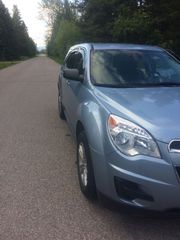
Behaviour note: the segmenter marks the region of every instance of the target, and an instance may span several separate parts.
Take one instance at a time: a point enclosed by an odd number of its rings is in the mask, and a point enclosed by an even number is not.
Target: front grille
[[[174,140],[170,142],[169,145],[169,151],[171,152],[175,152],[180,153],[180,140]]]

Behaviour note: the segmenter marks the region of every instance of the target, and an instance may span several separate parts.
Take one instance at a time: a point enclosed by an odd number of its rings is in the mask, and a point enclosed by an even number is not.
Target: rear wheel
[[[95,183],[94,174],[91,157],[90,154],[89,144],[88,143],[87,138],[84,131],[83,131],[78,135],[77,152],[77,167],[79,182],[82,193],[89,199],[95,199],[96,197],[96,188]]]
[[[59,113],[59,117],[63,120],[67,119],[65,117],[65,116],[63,107],[61,99],[60,93],[58,90],[58,105]]]

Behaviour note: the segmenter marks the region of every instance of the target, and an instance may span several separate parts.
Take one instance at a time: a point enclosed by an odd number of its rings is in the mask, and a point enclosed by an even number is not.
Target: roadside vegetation
[[[29,36],[27,28],[24,22],[21,17],[20,13],[17,7],[17,6],[14,5],[12,13],[12,17],[10,14],[8,10],[3,3],[2,0],[0,0],[0,68],[6,67],[13,64],[18,60],[22,60],[36,55],[36,46],[32,39]]]
[[[3,61],[5,62],[0,61],[0,70],[4,68],[8,67],[15,64],[19,63],[21,61]]]
[[[76,0],[72,1],[64,0],[41,0],[42,17],[45,19],[49,27],[47,37],[47,51],[48,55],[60,61],[62,61],[67,50],[71,45],[82,42],[109,42],[132,43],[136,43],[158,45],[173,50],[176,54],[180,54],[180,34],[179,30],[180,16],[180,0],[175,0],[171,1],[167,0],[88,0]]]

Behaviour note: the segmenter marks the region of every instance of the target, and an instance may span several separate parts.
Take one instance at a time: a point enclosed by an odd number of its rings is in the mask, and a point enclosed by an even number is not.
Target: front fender
[[[109,114],[107,110],[97,102],[89,101],[91,102],[86,102],[81,105],[80,106],[78,111],[79,119],[81,119],[81,122],[85,130],[88,141],[90,148],[91,155],[93,166],[96,185],[97,189],[102,191],[104,193],[109,192],[109,191],[111,187],[108,180],[109,179],[108,174],[108,156],[112,151],[112,147],[109,138],[107,130],[107,121]]]
[[[91,101],[80,104],[78,111],[78,118],[81,122],[85,130],[89,144],[91,149],[99,154],[103,155],[111,152],[113,150],[108,147],[108,145],[109,139],[106,126],[107,124],[107,119],[109,115],[108,111],[96,102],[95,101]]]

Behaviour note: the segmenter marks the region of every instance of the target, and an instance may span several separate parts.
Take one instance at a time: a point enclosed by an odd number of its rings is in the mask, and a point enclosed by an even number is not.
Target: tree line
[[[71,45],[82,42],[109,42],[134,43],[158,45],[171,50],[180,55],[180,33],[179,29],[180,23],[180,0],[175,0],[171,1],[167,0],[90,0],[76,0],[72,1],[64,0],[41,0],[42,15],[47,21],[49,28],[47,39],[47,51],[50,56],[57,58],[62,61],[67,50]]]
[[[20,13],[16,5],[13,8],[12,18],[8,10],[3,3],[2,0],[0,0],[0,59],[1,61],[12,60],[17,60],[22,58],[23,57],[31,57],[35,56],[36,52],[36,46],[34,42],[29,36],[27,28],[24,22],[21,17]]]

